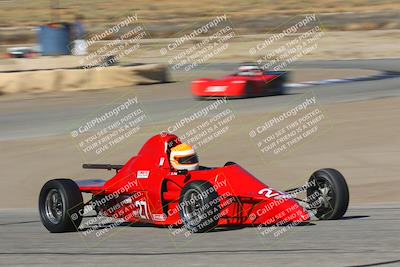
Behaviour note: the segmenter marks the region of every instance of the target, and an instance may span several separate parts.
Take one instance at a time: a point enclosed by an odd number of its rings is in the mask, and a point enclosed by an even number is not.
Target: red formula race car
[[[272,95],[285,94],[285,84],[288,79],[288,73],[284,71],[265,71],[255,65],[241,65],[237,73],[229,75],[217,80],[204,78],[199,79],[192,81],[192,93],[196,98],[201,99],[209,97],[218,97],[241,98],[254,97]]]
[[[42,223],[51,232],[77,231],[87,211],[96,212],[98,216],[106,216],[128,222],[150,223],[156,226],[168,226],[185,227],[187,231],[196,232],[210,231],[216,227],[232,226],[277,225],[291,223],[297,224],[306,223],[312,218],[327,219],[339,219],[346,212],[349,200],[349,193],[344,177],[335,169],[322,169],[315,172],[304,186],[282,192],[275,190],[260,181],[240,166],[232,162],[228,162],[222,167],[208,167],[198,166],[197,156],[193,154],[189,157],[183,155],[184,150],[190,146],[181,143],[177,136],[169,134],[159,134],[149,139],[143,146],[137,156],[132,157],[125,165],[93,164],[83,164],[84,168],[116,170],[116,175],[108,180],[93,180],[75,181],[68,179],[53,179],[43,185],[39,198],[39,210]],[[81,193],[90,193],[90,200],[85,204]],[[173,168],[178,165],[189,166],[191,170]],[[301,199],[298,194],[302,192],[305,196]]]

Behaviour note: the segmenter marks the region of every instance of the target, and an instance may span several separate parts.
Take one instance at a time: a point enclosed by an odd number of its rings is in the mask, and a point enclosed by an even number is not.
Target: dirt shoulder
[[[400,48],[397,44],[400,37],[400,30],[382,30],[360,31],[324,31],[322,37],[315,42],[315,46],[311,51],[296,59],[295,61],[302,60],[337,60],[360,59],[387,58],[396,58],[400,53]],[[228,46],[225,50],[209,58],[205,63],[216,62],[234,62],[247,61],[254,62],[263,57],[267,53],[286,45],[289,41],[295,39],[296,35],[276,41],[265,49],[250,56],[249,50],[268,39],[272,34],[267,34],[245,35],[239,35],[227,42]],[[126,63],[130,63],[134,62],[139,63],[145,62],[160,63],[167,63],[173,56],[160,56],[159,50],[175,40],[173,39],[154,39],[149,42],[142,44],[140,53],[135,54],[122,58],[121,62]],[[180,46],[176,54],[180,51],[185,51],[196,43],[189,43]]]

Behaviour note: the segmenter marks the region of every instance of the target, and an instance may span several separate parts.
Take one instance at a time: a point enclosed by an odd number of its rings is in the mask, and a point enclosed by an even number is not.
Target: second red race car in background
[[[241,98],[253,97],[284,94],[285,90],[285,84],[288,78],[288,73],[285,71],[266,71],[253,64],[245,64],[240,66],[238,72],[234,74],[226,76],[220,79],[211,79],[205,78],[197,79],[192,82],[192,92],[195,97],[199,99],[210,97],[218,97]]]

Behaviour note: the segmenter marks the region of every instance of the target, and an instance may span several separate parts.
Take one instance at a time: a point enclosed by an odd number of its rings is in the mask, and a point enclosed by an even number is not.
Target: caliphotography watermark
[[[235,211],[235,205],[236,201],[235,194],[232,189],[228,179],[223,173],[218,173],[212,186],[203,191],[198,191],[195,193],[189,190],[184,192],[182,197],[178,203],[168,210],[168,217],[172,217],[179,218],[169,225],[168,224],[169,234],[171,238],[175,243],[177,247],[200,238],[202,235],[200,233],[212,231],[219,226],[219,224]],[[207,184],[210,182],[202,181],[201,183]]]
[[[138,98],[135,96],[126,99],[122,102],[107,109],[104,109],[95,116],[86,120],[81,124],[70,132],[70,134],[77,146],[83,153],[85,155],[99,155],[121,144],[139,132],[142,128],[143,123],[147,120],[147,116],[139,102]]]
[[[201,149],[213,143],[221,138],[230,130],[232,122],[235,120],[236,116],[234,112],[230,107],[226,98],[220,98],[215,100],[207,102],[199,107],[197,107],[195,111],[191,110],[184,113],[180,118],[169,125],[165,130],[161,132],[162,135],[168,133],[177,135],[182,142],[191,144],[195,150]]]
[[[77,40],[70,44],[70,47],[72,54],[77,54],[82,56],[80,63],[83,69],[94,69],[98,70],[107,67],[115,65],[125,57],[131,55],[140,49],[142,40],[151,36],[146,29],[145,25],[139,21],[138,13],[134,13],[131,15],[127,16],[112,26],[101,32],[86,36],[85,40]]]
[[[314,219],[318,209],[323,203],[323,198],[321,193],[318,189],[318,185],[316,179],[311,179],[300,187],[284,192],[279,192],[277,191],[263,202],[257,205],[255,209],[254,208],[249,216],[250,220],[257,222],[255,225],[260,236],[269,240],[272,238],[278,238],[285,234],[289,233],[294,227],[305,225],[312,219]],[[333,208],[329,207],[323,211],[328,214]],[[260,190],[259,194],[264,194],[265,191]]]
[[[272,116],[267,118],[251,129],[248,133],[249,137],[256,145],[261,154],[267,159],[272,159],[277,156],[283,155],[292,150],[299,145],[303,143],[311,138],[315,137],[322,127],[322,123],[326,120],[326,115],[318,104],[316,95],[307,95],[299,99],[289,108]]]
[[[313,52],[318,48],[318,44],[321,38],[323,38],[325,34],[316,14],[309,14],[299,17],[297,17],[282,25],[276,29],[274,33],[267,34],[265,39],[259,42],[254,46],[249,49],[249,55],[255,58],[258,66],[265,70],[280,71],[284,70],[290,66],[294,62]]]
[[[229,48],[229,44],[237,35],[227,15],[223,14],[214,17],[204,22],[199,22],[187,30],[180,32],[177,37],[159,50],[160,55],[168,58],[168,63],[172,71],[190,71],[195,69],[202,65],[207,63],[212,59],[222,54]]]
[[[150,213],[146,199],[146,193],[137,190],[140,186],[138,180],[131,180],[123,186],[109,194],[103,193],[93,194],[90,200],[86,201],[83,206],[84,208],[73,213],[67,212],[73,222],[80,217],[84,217],[78,229],[82,239],[87,247],[94,247],[114,234],[124,228],[125,224],[130,224],[139,220],[150,220]]]

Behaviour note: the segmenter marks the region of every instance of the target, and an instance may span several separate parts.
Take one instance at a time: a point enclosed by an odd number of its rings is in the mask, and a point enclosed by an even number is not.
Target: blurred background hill
[[[235,27],[235,31],[239,34],[255,34],[271,32],[280,24],[297,15],[316,12],[325,29],[329,31],[350,31],[371,30],[400,29],[400,1],[390,0],[342,0],[338,1],[328,0],[321,1],[315,0],[300,1],[296,0],[278,1],[280,0],[260,1],[225,0],[221,1],[205,0],[191,1],[169,0],[148,1],[126,0],[115,0],[111,1],[99,0],[84,1],[74,0],[57,1],[45,0],[18,0],[14,1],[0,0],[0,44],[12,44],[31,43],[35,41],[35,26],[57,21],[72,22],[77,13],[84,16],[88,34],[100,32],[121,21],[125,17],[137,13],[140,21],[145,24],[153,38],[169,37],[199,20],[218,15],[227,14]]]

